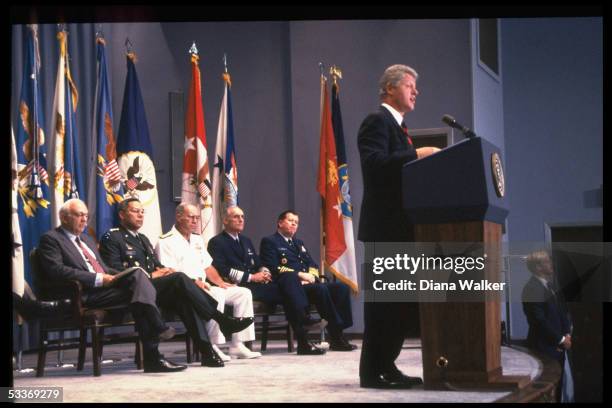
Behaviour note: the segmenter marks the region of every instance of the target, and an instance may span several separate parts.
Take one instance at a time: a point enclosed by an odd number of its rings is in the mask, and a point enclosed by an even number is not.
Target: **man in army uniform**
[[[211,239],[208,244],[208,250],[213,259],[213,265],[219,272],[225,281],[247,287],[252,291],[254,300],[261,301],[270,305],[283,304],[286,316],[294,331],[298,344],[297,355],[323,355],[326,351],[307,341],[307,329],[321,328],[325,322],[315,321],[306,314],[308,301],[297,276],[285,276],[272,282],[272,276],[269,270],[263,266],[250,239],[243,234],[245,217],[241,208],[233,206],[226,209],[223,219],[224,231]]]
[[[173,311],[179,315],[185,326],[189,335],[200,350],[202,356],[201,365],[212,367],[223,367],[224,363],[211,346],[204,322],[212,319],[217,322],[224,333],[229,334],[241,331],[253,323],[253,318],[242,318],[238,319],[226,316],[218,311],[216,300],[196,285],[193,280],[183,273],[162,265],[157,258],[149,240],[145,235],[138,233],[143,223],[144,217],[144,210],[140,201],[135,198],[128,198],[121,202],[118,207],[121,226],[110,230],[104,234],[100,242],[100,253],[105,262],[110,266],[117,269],[123,269],[136,266],[143,268],[151,277],[151,281],[157,292],[156,302],[161,308]]]
[[[177,206],[175,213],[175,224],[168,233],[161,235],[155,247],[155,251],[158,258],[163,264],[182,271],[194,280],[197,286],[206,291],[218,302],[217,309],[223,313],[225,304],[232,305],[233,317],[250,317],[254,316],[252,295],[249,289],[230,283],[224,282],[215,268],[212,264],[212,259],[208,252],[200,235],[194,232],[198,227],[200,216],[200,209],[191,204],[182,203]],[[217,345],[225,343],[226,340],[215,320],[211,320],[207,324],[208,334],[213,348],[223,361],[230,361],[232,356],[239,359],[248,359],[261,357],[261,353],[252,351],[245,346],[244,342],[255,340],[255,331],[254,324],[242,331],[232,335],[229,350],[230,357],[219,349]],[[207,280],[215,286],[210,286]]]
[[[276,280],[285,279],[290,276],[300,280],[302,291],[312,300],[321,316],[328,321],[327,329],[330,335],[330,349],[336,351],[352,351],[358,347],[349,343],[344,337],[342,331],[352,325],[352,316],[350,298],[350,288],[341,282],[321,282],[318,267],[308,252],[303,242],[295,237],[299,222],[299,216],[293,211],[287,210],[280,214],[277,221],[277,233],[262,239],[260,249],[262,263],[271,270]]]

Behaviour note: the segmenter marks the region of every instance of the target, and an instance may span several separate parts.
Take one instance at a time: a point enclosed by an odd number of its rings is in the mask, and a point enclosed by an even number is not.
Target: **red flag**
[[[323,105],[321,116],[320,148],[319,163],[318,185],[317,189],[322,198],[323,225],[325,240],[325,262],[327,266],[331,265],[346,251],[340,194],[337,158],[329,101],[326,79],[322,76],[321,81],[321,90]]]
[[[193,48],[191,59],[192,80],[190,87],[185,123],[185,149],[183,169],[182,201],[198,206],[201,211],[200,230],[205,243],[215,234],[212,206],[211,186],[207,153],[207,146],[201,88],[201,79],[197,51]]]

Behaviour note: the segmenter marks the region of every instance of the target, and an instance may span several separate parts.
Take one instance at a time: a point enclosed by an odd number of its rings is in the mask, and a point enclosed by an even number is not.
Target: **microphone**
[[[453,128],[459,129],[467,138],[472,138],[477,137],[475,133],[470,129],[464,126],[459,123],[451,116],[447,114],[444,114],[442,118],[442,122]]]

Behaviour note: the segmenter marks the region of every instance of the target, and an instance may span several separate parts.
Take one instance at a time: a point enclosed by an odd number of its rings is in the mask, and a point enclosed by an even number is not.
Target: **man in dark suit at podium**
[[[405,65],[392,65],[385,70],[379,82],[379,93],[381,105],[378,111],[367,116],[359,128],[358,141],[364,185],[364,191],[359,224],[358,239],[366,243],[366,258],[368,243],[379,242],[405,242],[414,240],[413,229],[402,207],[401,192],[401,168],[406,163],[432,154],[440,150],[435,147],[415,148],[404,121],[404,115],[414,110],[416,97],[419,93],[416,87],[417,74],[415,70]],[[406,303],[370,302],[364,304],[364,338],[360,363],[360,386],[368,388],[408,388],[422,383],[422,379],[405,376],[393,363],[400,353],[409,323],[405,318]]]

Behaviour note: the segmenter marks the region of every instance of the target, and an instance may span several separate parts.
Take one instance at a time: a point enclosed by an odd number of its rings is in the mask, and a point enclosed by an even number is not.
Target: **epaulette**
[[[159,236],[159,239],[163,239],[169,237],[173,235],[173,231],[170,231],[166,233]]]

